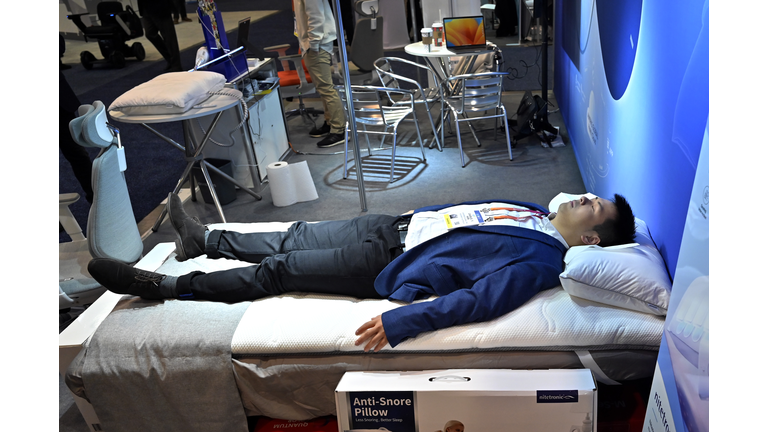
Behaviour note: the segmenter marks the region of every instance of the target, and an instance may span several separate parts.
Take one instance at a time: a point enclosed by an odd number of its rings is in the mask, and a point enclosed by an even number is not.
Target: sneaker
[[[183,22],[192,22],[192,19],[191,19],[187,17],[184,17],[180,20]]]
[[[199,256],[204,254],[205,244],[205,235],[206,227],[199,222],[196,218],[192,218],[184,211],[182,203],[178,196],[170,192],[166,206],[166,210],[172,226],[176,235],[175,243],[176,247],[177,260],[182,261]]]
[[[327,122],[324,122],[322,126],[318,128],[319,127],[314,127],[310,130],[309,135],[311,137],[323,137],[329,134],[331,129]]]
[[[341,144],[345,142],[345,135],[342,133],[335,134],[331,133],[319,142],[316,144],[320,148],[326,148],[335,146]]]
[[[161,274],[138,269],[131,266],[115,260],[103,258],[97,258],[90,261],[88,265],[88,271],[93,278],[103,286],[110,291],[119,294],[127,294],[139,296],[146,299],[157,300],[169,298],[161,293],[160,282],[167,277]]]

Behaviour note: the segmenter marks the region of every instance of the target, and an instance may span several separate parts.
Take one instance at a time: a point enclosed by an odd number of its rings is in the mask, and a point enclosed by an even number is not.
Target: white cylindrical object
[[[267,172],[274,206],[281,207],[292,205],[298,202],[310,201],[318,198],[317,192],[306,161],[302,161],[292,165],[285,162],[276,162],[268,165]]]

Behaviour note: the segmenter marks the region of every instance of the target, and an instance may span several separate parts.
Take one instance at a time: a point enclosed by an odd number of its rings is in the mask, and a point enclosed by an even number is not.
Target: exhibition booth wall
[[[668,267],[670,275],[674,277],[689,202],[709,113],[709,48],[708,37],[709,5],[707,0],[688,0],[672,3],[659,0],[629,0],[618,2],[607,0],[556,0],[554,30],[555,92],[587,190],[600,196],[611,197],[615,192],[624,195],[637,211],[636,216],[646,221]]]

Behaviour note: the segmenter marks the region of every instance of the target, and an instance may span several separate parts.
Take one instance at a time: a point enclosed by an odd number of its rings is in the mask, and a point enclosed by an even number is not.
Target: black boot
[[[183,209],[183,205],[178,195],[171,193],[168,198],[166,206],[168,215],[176,235],[176,252],[178,261],[184,261],[204,254],[205,246],[205,235],[206,227],[195,218],[190,217]]]
[[[103,258],[97,258],[90,261],[88,265],[88,271],[94,279],[107,289],[118,294],[127,294],[139,296],[145,299],[156,300],[170,298],[175,298],[171,289],[159,286],[166,276],[161,274],[137,269],[131,266],[115,260]]]

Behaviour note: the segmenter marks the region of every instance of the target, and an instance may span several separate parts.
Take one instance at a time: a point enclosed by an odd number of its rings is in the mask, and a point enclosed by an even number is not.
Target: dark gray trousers
[[[259,264],[246,267],[209,273],[195,272],[180,277],[177,283],[177,290],[183,299],[190,295],[196,299],[229,302],[245,301],[292,292],[335,294],[364,298],[383,298],[374,290],[374,281],[378,275],[391,261],[402,253],[402,244],[396,227],[404,219],[400,217],[381,215],[367,215],[344,221],[328,221],[315,223],[297,222],[284,232],[256,233],[240,233],[228,231],[211,231],[208,236],[205,252],[209,258],[221,258],[234,259]]]

